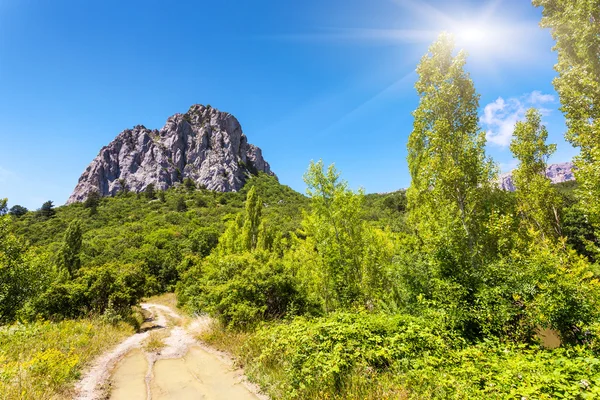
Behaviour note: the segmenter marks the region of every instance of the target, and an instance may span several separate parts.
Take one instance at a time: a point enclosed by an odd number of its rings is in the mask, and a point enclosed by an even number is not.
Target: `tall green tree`
[[[5,215],[8,211],[8,207],[7,205],[8,199],[6,198],[2,199],[0,199],[0,216]]]
[[[242,214],[238,214],[234,220],[229,222],[225,231],[220,237],[216,252],[221,255],[226,255],[242,253],[246,250],[244,241],[242,236],[242,232],[244,223],[244,217]]]
[[[245,252],[252,252],[256,250],[260,250],[271,251],[274,243],[273,232],[262,216],[262,212],[263,204],[261,199],[258,195],[255,187],[252,187],[247,194],[245,205],[245,209],[242,214],[238,214],[235,220],[230,222],[226,230],[219,240],[219,244],[217,248],[217,252],[222,255],[239,254]]]
[[[16,217],[20,217],[24,215],[28,212],[28,209],[24,207],[19,205],[14,205],[16,206],[11,207],[9,211],[8,210],[8,214]]]
[[[560,218],[561,198],[552,185],[550,179],[546,176],[547,160],[555,152],[556,144],[546,144],[548,133],[545,126],[541,122],[541,115],[539,111],[533,108],[526,111],[526,120],[517,122],[510,148],[515,158],[519,161],[519,165],[513,174],[519,211],[527,225],[539,232],[546,238],[558,238],[562,235]]]
[[[72,278],[79,269],[81,265],[80,254],[82,243],[82,234],[81,221],[75,218],[69,225],[65,233],[62,246],[58,254],[58,262],[60,270],[68,272],[68,278]]]
[[[561,101],[561,109],[565,116],[568,129],[566,137],[572,144],[580,149],[580,154],[575,159],[576,168],[575,175],[579,185],[578,194],[587,216],[597,229],[597,233],[600,234],[600,154],[600,0],[533,0],[534,6],[543,7],[541,26],[550,29],[556,44],[554,48],[558,54],[558,61],[554,69],[559,73],[553,83]]]
[[[92,190],[88,195],[86,199],[83,204],[84,208],[88,208],[90,211],[90,215],[95,215],[97,212],[97,208],[100,202],[100,197],[101,199],[99,192],[95,190]]]
[[[155,199],[156,194],[155,189],[155,185],[151,183],[147,185],[144,192],[145,196],[148,200],[152,200]]]
[[[56,211],[54,210],[54,206],[53,201],[49,200],[49,201],[44,202],[42,206],[39,210],[39,215],[44,218],[50,218],[55,215]]]
[[[256,192],[256,188],[252,187],[248,192],[245,207],[245,219],[242,232],[242,235],[245,249],[250,251],[256,248],[258,242],[260,223],[261,225],[262,205],[262,201]]]
[[[465,70],[466,55],[462,50],[454,57],[454,41],[451,35],[443,33],[430,47],[428,52],[421,60],[417,68],[419,77],[415,86],[420,98],[419,106],[413,113],[414,121],[408,144],[408,161],[412,182],[407,194],[410,217],[422,241],[443,260],[450,274],[462,273],[480,265],[484,255],[484,247],[481,243],[485,218],[484,203],[494,172],[493,164],[485,155],[485,135],[478,125],[479,96],[469,75]]]
[[[304,180],[307,185],[307,193],[311,199],[311,213],[306,215],[303,221],[303,228],[310,241],[314,241],[314,247],[317,251],[323,286],[322,291],[325,302],[325,307],[327,311],[340,307],[348,306],[360,299],[363,268],[364,229],[362,205],[364,197],[362,191],[357,194],[348,189],[347,182],[340,179],[340,175],[332,163],[325,172],[323,161],[311,162],[308,170],[304,176]]]

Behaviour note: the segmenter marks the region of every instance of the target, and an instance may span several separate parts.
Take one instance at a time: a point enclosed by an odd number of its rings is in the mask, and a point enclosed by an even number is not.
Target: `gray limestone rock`
[[[565,162],[563,163],[552,164],[547,167],[546,174],[547,176],[554,184],[568,181],[576,180],[573,173],[573,164],[570,162]],[[516,189],[512,177],[512,172],[499,175],[497,182],[499,188],[509,191],[515,191]]]
[[[114,195],[122,189],[124,184],[126,190],[136,192],[144,191],[148,185],[153,184],[156,189],[164,190],[181,182],[186,178],[192,179],[198,186],[221,192],[241,190],[249,174],[263,172],[273,176],[269,164],[264,160],[260,148],[248,143],[239,123],[235,117],[228,113],[221,112],[209,106],[193,105],[186,114],[176,114],[168,118],[164,127],[159,130],[150,130],[140,125],[122,132],[107,146],[103,147],[98,155],[85,170],[66,204],[84,201],[91,191],[97,191],[102,196]]]

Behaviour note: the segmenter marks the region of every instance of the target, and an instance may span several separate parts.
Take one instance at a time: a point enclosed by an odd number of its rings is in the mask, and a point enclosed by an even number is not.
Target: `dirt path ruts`
[[[106,399],[121,400],[213,399],[268,400],[266,396],[259,393],[258,388],[247,381],[242,371],[235,369],[232,360],[225,354],[207,347],[196,340],[195,336],[208,326],[211,320],[207,317],[198,317],[184,327],[182,317],[169,307],[160,304],[144,303],[140,306],[154,315],[152,325],[146,332],[135,334],[124,341],[111,351],[100,356],[77,385],[78,400],[95,400]],[[142,348],[143,342],[148,339],[151,331],[161,332],[165,346],[155,351],[147,351]]]

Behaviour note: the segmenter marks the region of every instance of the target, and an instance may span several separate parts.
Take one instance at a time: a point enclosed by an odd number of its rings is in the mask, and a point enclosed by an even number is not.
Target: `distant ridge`
[[[108,145],[102,148],[99,153],[82,174],[66,204],[84,201],[92,191],[96,191],[102,196],[111,196],[124,189],[135,192],[142,192],[151,184],[161,191],[189,178],[197,184],[210,190],[223,192],[240,190],[249,175],[261,172],[272,175],[269,164],[263,158],[261,149],[249,143],[236,118],[229,113],[221,112],[209,106],[193,105],[186,114],[176,114],[168,118],[164,127],[159,130],[150,130],[141,125],[123,131]]]
[[[547,167],[546,173],[547,177],[555,184],[575,180],[572,162],[564,162],[562,163],[552,164]],[[511,191],[515,191],[516,189],[513,181],[512,172],[500,174],[497,181],[499,187],[504,190]]]

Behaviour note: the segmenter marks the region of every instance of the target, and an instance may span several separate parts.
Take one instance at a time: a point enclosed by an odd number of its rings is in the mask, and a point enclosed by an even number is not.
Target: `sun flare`
[[[466,45],[478,45],[485,44],[486,41],[490,39],[489,31],[487,31],[483,28],[478,26],[466,26],[458,29],[456,35],[457,41],[465,44]]]
[[[455,35],[457,48],[466,50],[471,56],[479,58],[496,59],[500,58],[505,59],[521,59],[527,55],[524,52],[525,46],[520,45],[526,43],[528,39],[528,33],[520,27],[516,26],[513,27],[505,25],[498,21],[488,20],[484,22],[459,21],[455,22],[449,31]]]

